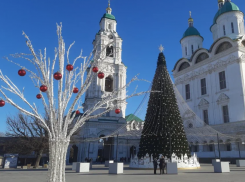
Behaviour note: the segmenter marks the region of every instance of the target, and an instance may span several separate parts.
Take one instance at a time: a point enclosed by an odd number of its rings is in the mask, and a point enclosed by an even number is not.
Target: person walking
[[[164,169],[166,164],[165,161],[164,156],[162,156],[160,160],[159,166],[160,168],[160,174],[164,174]]]
[[[158,164],[157,159],[156,157],[153,161],[154,170],[154,174],[156,174],[157,166]]]

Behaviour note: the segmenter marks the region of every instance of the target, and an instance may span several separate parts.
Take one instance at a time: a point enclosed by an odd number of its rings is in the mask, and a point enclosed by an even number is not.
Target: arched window
[[[225,37],[226,33],[225,25],[223,25],[223,30],[224,35]]]
[[[106,56],[111,57],[113,57],[113,46],[108,46],[106,50]]]
[[[108,27],[109,31],[111,28],[111,24],[109,24]]]
[[[184,62],[184,64],[183,62],[179,68],[179,71],[181,71],[191,66],[190,65],[190,64],[186,62]]]
[[[135,131],[136,127],[136,124],[134,122],[133,124],[133,128]]]
[[[217,49],[215,54],[217,54],[226,50],[232,47],[232,44],[228,42],[223,42],[225,43],[220,44]]]
[[[113,90],[113,80],[112,76],[109,76],[105,78],[105,91],[108,92],[112,92]]]
[[[232,21],[231,23],[231,28],[233,34],[234,32],[234,26]]]
[[[202,53],[197,57],[196,62],[197,63],[198,63],[204,60],[209,58],[209,55],[206,53]]]
[[[227,140],[226,143],[226,147],[227,151],[231,151],[232,147],[231,149],[231,144],[230,140]]]

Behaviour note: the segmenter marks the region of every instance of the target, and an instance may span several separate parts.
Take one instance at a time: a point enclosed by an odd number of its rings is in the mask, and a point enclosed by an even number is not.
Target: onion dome
[[[218,11],[215,15],[214,19],[213,20],[213,25],[211,27],[215,24],[216,24],[216,22],[220,15],[221,15],[228,12],[236,11],[240,11],[238,6],[233,3],[234,2],[226,1],[224,4]]]
[[[191,11],[190,13],[190,18],[188,20],[189,27],[187,29],[184,33],[182,39],[181,40],[186,37],[191,36],[200,36],[203,40],[203,38],[200,34],[199,32],[193,25],[194,20],[193,19],[191,16]]]
[[[113,20],[116,20],[114,15],[111,14],[112,10],[110,6],[110,0],[109,0],[108,5],[107,9],[106,7],[106,12],[101,19],[101,21],[104,17],[105,18]]]

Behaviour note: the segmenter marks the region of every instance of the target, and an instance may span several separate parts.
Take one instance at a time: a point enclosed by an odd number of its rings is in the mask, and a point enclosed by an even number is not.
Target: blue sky
[[[25,43],[25,39],[22,35],[22,31],[26,32],[30,38],[36,50],[47,48],[47,53],[49,57],[53,58],[53,49],[57,46],[56,23],[62,22],[63,26],[63,36],[66,43],[66,47],[74,41],[76,42],[71,51],[71,58],[76,57],[82,48],[87,56],[92,49],[92,42],[99,29],[99,22],[104,13],[107,6],[107,0],[9,0],[0,2],[0,69],[20,88],[25,87],[25,94],[30,103],[35,102],[41,111],[42,106],[41,102],[35,97],[39,90],[33,86],[29,77],[19,77],[17,73],[19,68],[1,57],[20,52],[29,53]],[[212,24],[214,16],[218,9],[217,0],[207,0],[203,1],[197,0],[178,0],[174,1],[160,0],[111,0],[112,13],[116,18],[118,24],[116,29],[123,40],[123,50],[122,57],[123,61],[128,68],[127,73],[127,82],[136,74],[140,73],[140,78],[146,79],[151,81],[155,73],[159,45],[162,44],[165,48],[164,53],[166,57],[168,69],[170,74],[177,60],[181,58],[181,51],[180,40],[184,32],[188,27],[189,11],[192,11],[192,16],[194,20],[194,27],[196,27],[204,38],[203,47],[209,49],[212,43],[212,35],[209,29]],[[7,103],[5,107],[0,108],[0,131],[5,131],[7,126],[5,124],[7,115],[13,115],[18,111]],[[128,100],[126,114],[134,113],[141,101],[143,96]],[[233,0],[243,13],[245,11],[245,0]],[[149,84],[144,82],[138,82],[138,91],[148,90]],[[23,107],[28,109],[15,95],[7,94],[14,100]],[[15,60],[23,65],[30,68],[30,64],[23,60]],[[136,85],[135,83],[129,90],[129,94]],[[0,86],[4,83],[0,81]]]

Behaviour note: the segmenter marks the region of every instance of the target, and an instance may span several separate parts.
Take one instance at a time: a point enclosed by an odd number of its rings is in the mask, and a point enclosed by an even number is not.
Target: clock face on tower
[[[113,39],[113,36],[111,35],[108,36],[109,39]]]

